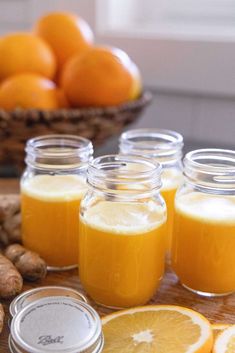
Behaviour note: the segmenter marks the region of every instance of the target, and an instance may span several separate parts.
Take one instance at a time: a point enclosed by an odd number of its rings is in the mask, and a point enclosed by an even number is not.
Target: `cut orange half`
[[[208,320],[200,314],[192,310],[182,307],[166,305],[151,306],[139,307],[127,310],[120,311],[107,316],[102,319],[105,342],[103,353],[210,353],[213,345],[213,338],[211,326]]]
[[[221,332],[223,333],[219,334],[215,341],[213,352],[214,353],[234,353],[235,351],[235,325],[233,325],[223,331]]]

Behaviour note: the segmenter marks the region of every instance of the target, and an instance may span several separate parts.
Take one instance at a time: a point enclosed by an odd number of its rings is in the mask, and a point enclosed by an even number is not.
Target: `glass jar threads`
[[[164,201],[159,192],[161,185],[160,173],[162,168],[159,164],[140,157],[115,155],[110,155],[97,158],[91,162],[88,168],[88,183],[91,187],[81,203],[80,218],[79,256],[79,269],[80,279],[86,291],[97,302],[108,307],[129,307],[144,304],[152,297],[159,284],[164,272],[165,234],[166,209]]]
[[[22,225],[22,232],[23,242],[26,247],[37,252],[44,258],[51,269],[67,269],[77,266],[78,242],[79,223],[78,216],[80,201],[87,189],[86,180],[86,174],[88,163],[92,158],[93,152],[92,142],[84,138],[70,135],[49,135],[35,138],[28,141],[26,147],[26,161],[27,167],[21,179]]]
[[[161,193],[165,200],[167,207],[167,248],[170,252],[171,247],[174,207],[174,200],[176,191],[182,180],[182,164],[181,160],[182,156],[183,138],[179,133],[170,130],[156,129],[135,129],[123,133],[120,138],[119,150],[121,154],[139,155],[156,161],[161,163],[163,169],[162,174],[162,184]]]
[[[182,284],[190,290],[202,295],[209,296],[224,295],[235,291],[235,259],[234,255],[235,251],[235,151],[216,149],[203,149],[190,152],[186,156],[184,160],[184,169],[185,181],[182,187],[177,192],[175,204],[175,218],[172,255],[172,265]]]

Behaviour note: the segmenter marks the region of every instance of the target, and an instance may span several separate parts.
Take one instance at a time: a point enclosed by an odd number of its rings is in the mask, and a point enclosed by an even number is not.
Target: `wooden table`
[[[151,301],[150,304],[171,304],[185,306],[196,310],[202,313],[213,323],[231,323],[235,324],[235,294],[226,297],[218,298],[206,298],[200,297],[184,289],[178,282],[177,278],[169,268],[166,272],[160,288]],[[43,285],[57,285],[68,286],[78,290],[84,293],[78,277],[77,271],[67,271],[69,272],[53,273],[49,273],[46,278],[46,279],[39,283],[24,283],[24,290]],[[9,353],[7,341],[9,332],[7,322],[9,317],[8,314],[8,308],[10,301],[2,301],[6,313],[4,329],[0,337],[0,353]],[[0,179],[0,193],[18,192],[18,180]],[[91,301],[91,305],[98,311],[101,317],[112,310],[102,308]]]

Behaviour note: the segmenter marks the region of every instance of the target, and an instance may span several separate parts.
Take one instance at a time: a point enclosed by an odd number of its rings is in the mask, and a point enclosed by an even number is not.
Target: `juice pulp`
[[[135,204],[118,202],[101,201],[86,211],[84,217],[81,216],[80,226],[79,249],[79,272],[81,281],[88,294],[97,302],[104,305],[114,307],[127,307],[144,304],[151,298],[158,287],[164,271],[165,237],[165,226],[164,228],[165,217],[164,210],[159,210],[159,207],[153,202]]]
[[[74,175],[57,175],[53,176],[47,175],[39,175],[23,182],[21,186],[22,218],[22,228],[23,244],[28,248],[39,253],[51,267],[65,267],[72,266],[77,264],[78,248],[79,219],[79,213],[80,201],[87,188],[85,182],[81,177]]]
[[[192,193],[180,196],[176,199],[175,210],[175,218],[173,242],[172,255],[172,260],[173,268],[183,284],[193,290],[206,293],[219,294],[223,294],[235,291],[235,197],[230,197],[197,193]]]
[[[179,170],[174,168],[171,168],[167,169],[163,169],[162,176],[162,182],[163,184],[161,190],[161,194],[163,197],[166,203],[167,207],[167,219],[166,226],[167,230],[166,247],[168,252],[172,251],[171,250],[172,242],[173,227],[174,213],[174,206],[175,196],[177,189],[179,186],[182,180],[182,172]]]

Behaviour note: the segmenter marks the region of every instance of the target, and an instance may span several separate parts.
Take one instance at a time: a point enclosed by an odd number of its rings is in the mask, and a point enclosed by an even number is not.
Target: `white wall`
[[[153,97],[154,98],[152,104],[147,110],[144,116],[137,124],[138,127],[155,127],[173,129],[180,132],[189,140],[201,142],[208,142],[211,146],[213,143],[216,148],[216,144],[230,147],[235,149],[235,99],[225,98],[220,98],[193,96],[183,94],[165,93],[156,92]]]

